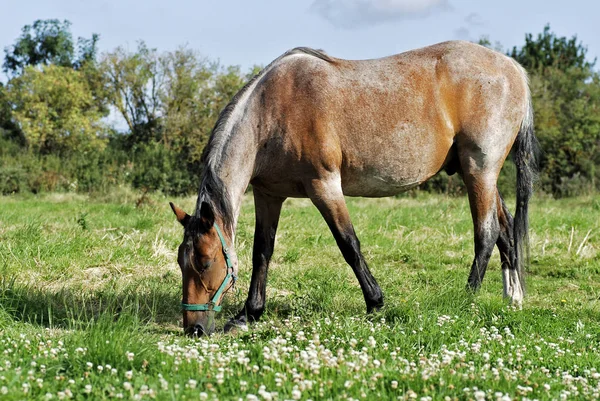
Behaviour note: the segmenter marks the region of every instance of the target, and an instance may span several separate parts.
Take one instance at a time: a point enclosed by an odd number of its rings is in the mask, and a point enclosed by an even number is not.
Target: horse
[[[532,195],[536,166],[537,143],[534,132],[532,103],[526,72],[516,61],[500,53],[470,42],[450,41],[383,58],[357,61],[335,58],[320,50],[302,47],[288,51],[273,61],[243,87],[220,114],[201,159],[204,164],[195,211],[191,216],[171,202],[171,208],[184,228],[184,237],[177,254],[183,281],[182,307],[184,332],[191,335],[209,334],[214,331],[214,313],[220,310],[222,298],[235,281],[238,263],[234,247],[236,227],[243,195],[251,183],[256,216],[252,260],[252,274],[248,296],[243,307],[225,326],[225,331],[258,320],[265,311],[267,274],[283,202],[288,197],[310,198],[328,225],[345,260],[352,269],[360,285],[368,313],[378,310],[384,305],[383,293],[363,257],[344,197],[383,197],[395,195],[419,185],[442,170],[462,177],[467,190],[474,228],[474,256],[466,287],[475,292],[480,286],[495,245],[500,251],[504,296],[515,305],[521,305],[524,293],[524,269],[528,255],[528,204]],[[516,186],[516,212],[513,218],[497,188],[498,174],[511,149],[517,169]]]

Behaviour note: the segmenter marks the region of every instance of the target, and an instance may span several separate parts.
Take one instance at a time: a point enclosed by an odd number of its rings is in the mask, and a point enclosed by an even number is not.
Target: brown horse
[[[468,281],[469,289],[479,289],[494,246],[498,246],[502,260],[504,295],[520,306],[523,296],[523,270],[528,234],[528,207],[535,168],[535,141],[532,108],[526,73],[519,64],[507,56],[472,43],[451,41],[377,60],[351,61],[333,58],[320,51],[304,48],[293,49],[276,59],[249,82],[233,99],[220,115],[203,156],[204,165],[195,214],[191,217],[171,203],[173,210],[185,229],[178,259],[183,275],[183,321],[185,332],[192,334],[210,333],[213,329],[213,313],[219,310],[222,296],[232,284],[237,270],[237,259],[233,248],[236,226],[243,194],[250,183],[253,187],[256,215],[252,275],[248,297],[242,310],[226,325],[226,329],[259,319],[265,308],[267,270],[272,253],[282,204],[287,197],[309,197],[326,220],[346,261],[352,268],[360,284],[369,313],[383,306],[382,291],[367,267],[343,196],[381,197],[394,195],[420,184],[444,169],[450,174],[458,172],[466,184],[474,225],[475,256]],[[497,179],[502,166],[513,145],[517,172],[517,207],[514,221],[497,189]]]

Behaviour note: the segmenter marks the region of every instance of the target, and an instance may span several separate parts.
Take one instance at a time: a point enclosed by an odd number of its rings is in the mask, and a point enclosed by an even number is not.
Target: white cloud
[[[433,13],[452,9],[448,0],[315,0],[310,7],[311,11],[325,18],[335,26],[347,29],[360,28],[403,19],[410,19],[423,18]]]

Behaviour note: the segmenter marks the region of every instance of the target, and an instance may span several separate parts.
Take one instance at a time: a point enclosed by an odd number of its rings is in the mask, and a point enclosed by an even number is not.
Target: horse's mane
[[[248,81],[236,94],[221,112],[212,131],[208,142],[201,156],[201,163],[204,165],[196,210],[196,214],[199,214],[200,208],[202,202],[209,202],[213,208],[222,217],[224,226],[231,231],[233,222],[232,207],[231,201],[229,195],[222,182],[215,172],[215,168],[220,161],[223,154],[223,148],[231,132],[226,132],[226,126],[237,105],[249,91],[265,74],[272,67],[278,62],[286,57],[296,54],[304,54],[318,58],[331,63],[336,62],[322,50],[318,50],[306,47],[297,47],[286,52],[274,60]]]

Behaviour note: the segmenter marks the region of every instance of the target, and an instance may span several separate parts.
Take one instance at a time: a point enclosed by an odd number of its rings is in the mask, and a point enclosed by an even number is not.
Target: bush
[[[176,153],[166,148],[160,143],[152,142],[147,144],[142,144],[135,149],[130,183],[136,188],[148,190],[159,190],[167,194],[178,195],[185,195],[197,190],[199,182],[199,176],[192,178],[188,172],[186,163],[181,161],[181,157]]]

